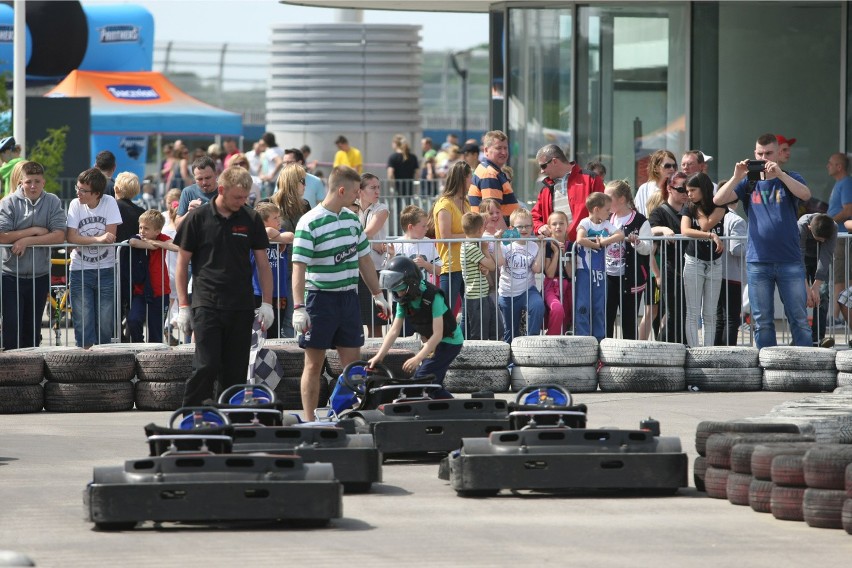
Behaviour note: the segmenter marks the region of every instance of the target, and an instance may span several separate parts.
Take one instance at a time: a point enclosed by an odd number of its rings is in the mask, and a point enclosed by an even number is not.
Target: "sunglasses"
[[[670,186],[672,190],[673,190],[681,194],[683,194],[687,193],[687,190],[685,186]]]
[[[551,158],[551,159],[547,161],[544,163],[539,164],[540,170],[542,171],[547,168],[547,166],[556,158]]]
[[[304,179],[306,178],[300,178],[299,181],[300,184],[304,185],[306,180]]]
[[[672,163],[665,163],[661,166],[665,169],[676,169],[677,165]]]

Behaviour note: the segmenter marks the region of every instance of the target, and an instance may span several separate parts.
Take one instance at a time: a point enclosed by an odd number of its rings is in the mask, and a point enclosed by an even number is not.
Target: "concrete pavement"
[[[544,564],[586,566],[722,567],[844,566],[852,556],[852,536],[843,531],[811,528],[707,497],[689,487],[673,497],[556,496],[503,494],[493,499],[461,499],[439,478],[436,463],[397,463],[384,465],[384,481],[369,494],[344,496],[344,517],[323,529],[297,529],[248,524],[210,527],[176,525],[156,529],[149,523],[131,532],[97,533],[83,518],[82,493],[96,465],[120,465],[124,459],[148,455],[142,425],[153,421],[164,425],[171,413],[138,411],[106,414],[40,414],[0,416],[0,548],[25,553],[41,567],[207,567],[326,566],[536,566]],[[803,398],[805,394],[766,392],[726,393],[579,393],[575,399],[589,406],[589,427],[637,428],[639,420],[650,415],[661,421],[663,434],[681,436],[684,449],[694,460],[694,431],[700,420],[723,420],[762,415],[781,402]]]

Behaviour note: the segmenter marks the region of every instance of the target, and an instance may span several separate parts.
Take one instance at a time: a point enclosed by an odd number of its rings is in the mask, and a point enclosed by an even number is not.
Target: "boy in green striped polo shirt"
[[[360,347],[365,343],[357,291],[360,273],[373,296],[373,300],[386,318],[390,316],[390,307],[380,289],[376,270],[369,254],[370,247],[358,216],[349,209],[358,195],[361,179],[356,171],[346,166],[333,168],[329,178],[329,188],[322,202],[300,218],[296,227],[292,257],[292,286],[294,302],[293,328],[300,335],[299,344],[305,351],[305,364],[301,379],[301,394],[305,420],[313,420],[318,401],[320,376],[327,348],[335,348],[344,367],[360,358]]]
[[[471,240],[462,243],[460,256],[465,287],[465,338],[470,339],[497,339],[497,312],[493,301],[489,293],[489,284],[487,278],[487,272],[495,270],[496,264],[488,249],[487,242],[481,241],[484,233],[484,220],[480,213],[466,213],[462,218],[462,227],[466,237]]]

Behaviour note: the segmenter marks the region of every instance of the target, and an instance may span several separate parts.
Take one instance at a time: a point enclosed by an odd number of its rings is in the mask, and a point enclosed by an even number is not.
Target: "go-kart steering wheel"
[[[366,393],[366,382],[368,375],[368,369],[372,375],[377,371],[389,378],[393,378],[393,374],[388,367],[381,363],[376,364],[375,368],[370,368],[367,361],[359,360],[346,365],[341,375],[340,379],[344,386],[356,393],[359,397],[363,397]]]
[[[566,407],[572,405],[572,397],[568,390],[563,386],[551,384],[545,384],[543,385],[535,385],[526,387],[519,392],[516,398],[516,404],[520,405],[543,406],[559,406]]]
[[[184,430],[191,430],[197,428],[206,428],[227,426],[230,422],[226,416],[218,410],[211,407],[203,406],[201,407],[184,407],[179,409],[172,414],[169,423],[169,427],[175,429],[175,420],[179,420],[177,428]]]
[[[222,392],[217,403],[242,406],[272,403],[276,401],[276,397],[272,389],[265,385],[233,385]],[[246,393],[247,389],[251,389],[251,396],[247,401]]]

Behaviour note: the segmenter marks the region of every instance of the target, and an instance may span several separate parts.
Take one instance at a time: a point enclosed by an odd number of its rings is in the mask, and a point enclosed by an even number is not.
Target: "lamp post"
[[[450,61],[454,69],[461,79],[461,98],[462,116],[461,120],[462,134],[460,140],[467,140],[467,101],[468,79],[468,70],[471,54],[471,49],[450,53]]]

